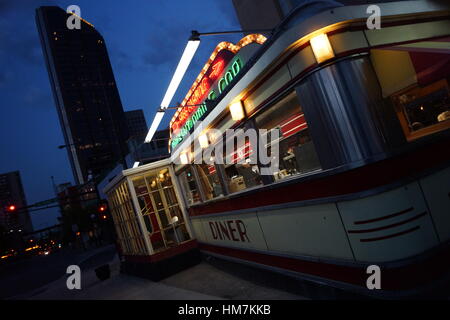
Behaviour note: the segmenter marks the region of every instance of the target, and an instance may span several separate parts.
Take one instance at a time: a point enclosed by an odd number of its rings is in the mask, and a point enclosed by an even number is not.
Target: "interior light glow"
[[[236,101],[238,102],[232,103],[229,107],[229,111],[230,109],[231,116],[234,121],[238,121],[244,119],[245,117],[244,108],[243,110],[242,102],[240,101]]]
[[[333,58],[335,55],[330,42],[327,35],[325,34],[320,34],[320,35],[313,37],[310,41],[311,46],[315,57],[318,63],[321,63]]]

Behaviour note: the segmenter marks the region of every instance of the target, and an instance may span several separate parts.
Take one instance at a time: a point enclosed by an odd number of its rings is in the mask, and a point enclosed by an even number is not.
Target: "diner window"
[[[252,146],[249,138],[246,137],[240,141],[235,145],[234,152],[226,156],[224,163],[226,184],[228,184],[229,193],[235,193],[250,188],[261,185],[262,181],[258,165],[256,163],[252,163],[251,158],[254,152],[258,152]]]
[[[199,189],[195,180],[195,177],[193,172],[193,168],[190,166],[186,166],[178,175],[181,185],[187,200],[189,204],[200,202],[200,196]]]
[[[279,134],[279,140],[271,142],[271,139],[267,138],[267,153],[271,155],[272,147],[271,143],[279,143],[279,158],[277,168],[273,173],[274,179],[279,180],[295,175],[307,173],[321,168],[308,128],[308,125],[305,116],[296,96],[295,92],[292,92],[278,102],[256,118],[256,125],[258,129],[277,130]]]
[[[189,235],[186,228],[184,219],[177,199],[168,168],[164,168],[159,170],[150,172],[144,175],[133,178],[133,183],[145,226],[150,236],[150,241],[155,252],[163,250],[176,245],[183,241],[189,240]]]
[[[423,87],[417,86],[401,92],[392,97],[396,108],[396,112],[399,118],[401,125],[406,137],[409,141],[440,131],[450,128],[450,94],[449,85],[447,80],[441,80]]]
[[[126,183],[122,183],[118,187],[108,194],[108,201],[110,205],[110,210],[113,218],[117,233],[119,244],[123,253],[131,255],[139,255],[147,253],[144,239],[142,233],[140,232],[138,218],[133,209],[129,192]]]
[[[223,191],[218,174],[216,168],[214,164],[201,164],[197,165],[197,169],[199,176],[200,182],[202,186],[205,196],[205,200],[209,200],[223,195]]]

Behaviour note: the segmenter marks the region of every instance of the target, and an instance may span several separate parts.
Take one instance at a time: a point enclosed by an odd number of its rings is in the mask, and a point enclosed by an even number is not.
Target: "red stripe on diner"
[[[200,250],[207,251],[218,254],[252,262],[263,265],[279,268],[286,270],[315,276],[326,279],[347,283],[366,288],[366,281],[369,275],[366,272],[366,268],[373,263],[368,262],[367,265],[362,266],[358,265],[350,266],[345,266],[322,262],[315,262],[248,251],[241,249],[222,247],[203,243],[199,243]],[[428,256],[428,258],[396,268],[386,268],[380,263],[382,278],[381,282],[383,290],[410,290],[437,280],[445,274],[449,273],[450,265],[450,246],[448,245],[438,252]]]
[[[361,286],[366,284],[366,274],[364,268],[341,266],[317,262],[308,261],[285,257],[269,255],[261,253],[247,251],[239,249],[216,246],[203,243],[199,243],[199,249],[209,251],[214,253],[239,259],[246,260],[260,264],[279,268],[291,271],[332,279],[338,281],[349,283]]]
[[[370,164],[354,169],[333,175],[302,182],[292,183],[284,186],[259,189],[255,191],[210,203],[206,205],[198,205],[189,209],[190,216],[196,216],[248,209],[255,209],[259,207],[330,197],[339,196],[356,193],[387,185],[408,177],[414,176],[423,171],[450,162],[450,140],[448,139],[442,142],[429,145],[403,155]],[[238,201],[244,197],[246,201]]]

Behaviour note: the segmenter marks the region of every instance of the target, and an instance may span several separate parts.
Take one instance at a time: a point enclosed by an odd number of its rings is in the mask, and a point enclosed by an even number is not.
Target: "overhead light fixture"
[[[320,35],[313,37],[310,41],[311,46],[315,57],[317,62],[320,63],[324,62],[335,57],[335,55],[332,47],[328,37],[326,34],[320,34]]]
[[[200,43],[200,39],[198,38],[191,37],[188,42],[174,74],[167,90],[161,104],[161,108],[164,109],[168,107],[182,79],[198,48]]]
[[[208,147],[209,145],[208,137],[206,133],[202,133],[204,134],[201,134],[198,138],[200,145],[201,148],[204,149]]]
[[[176,92],[182,79],[198,48],[200,43],[199,37],[193,35],[189,40],[187,44],[173,76],[162,101],[160,107],[162,111],[158,111],[155,117],[147,135],[144,142],[148,143],[152,140],[153,136],[157,129],[164,115],[164,111],[168,108],[170,104],[172,99]]]
[[[231,116],[234,121],[238,121],[244,119],[245,117],[244,109],[243,108],[242,101],[238,101],[233,103],[229,106],[229,108],[231,115]]]
[[[148,132],[144,142],[147,143],[151,142],[152,139],[165,113],[166,112],[157,112],[150,128]]]

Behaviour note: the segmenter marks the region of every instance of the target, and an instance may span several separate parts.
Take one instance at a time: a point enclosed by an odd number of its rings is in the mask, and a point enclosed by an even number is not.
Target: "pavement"
[[[305,300],[303,296],[263,285],[247,280],[240,276],[204,261],[197,265],[172,276],[161,281],[157,282],[120,273],[120,263],[118,255],[114,255],[108,262],[111,272],[111,277],[103,281],[99,280],[95,273],[95,268],[104,264],[104,259],[98,259],[111,249],[107,247],[88,253],[79,263],[81,270],[81,289],[69,290],[66,285],[67,275],[62,276],[57,280],[30,292],[13,297],[14,300],[220,300],[224,299],[261,300]]]

